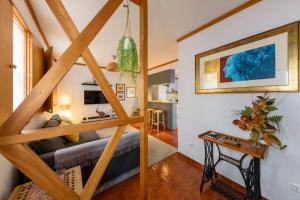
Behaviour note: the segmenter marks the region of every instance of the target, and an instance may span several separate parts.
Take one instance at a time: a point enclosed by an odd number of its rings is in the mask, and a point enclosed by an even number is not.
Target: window
[[[15,110],[23,100],[28,92],[29,84],[28,78],[30,78],[29,59],[30,48],[29,47],[30,37],[30,33],[28,28],[18,11],[14,7],[13,33],[13,62],[14,66],[13,75],[13,110]]]

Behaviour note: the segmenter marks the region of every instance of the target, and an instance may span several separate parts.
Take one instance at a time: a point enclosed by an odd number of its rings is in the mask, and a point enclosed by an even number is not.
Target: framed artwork
[[[245,92],[262,92],[295,91],[299,90],[299,62],[298,58],[299,44],[298,38],[299,30],[299,23],[297,22],[262,33],[218,48],[205,52],[199,54],[195,56],[195,93],[222,93]]]
[[[125,84],[116,84],[116,92],[121,92],[125,93]]]
[[[136,98],[136,88],[134,87],[127,87],[126,90],[126,97],[129,98]]]
[[[124,101],[125,99],[125,93],[116,93],[117,99],[120,101]]]

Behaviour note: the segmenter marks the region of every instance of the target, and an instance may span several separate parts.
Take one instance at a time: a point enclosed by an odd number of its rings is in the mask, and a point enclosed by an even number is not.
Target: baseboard
[[[246,193],[246,188],[238,183],[237,183],[226,177],[218,173],[218,179],[229,185],[234,188],[240,191],[241,192]],[[202,170],[204,169],[204,166],[200,163],[194,160],[179,152],[178,151],[178,155],[180,155],[183,159],[187,160],[190,164]],[[262,196],[262,200],[268,200],[267,198],[263,197]]]

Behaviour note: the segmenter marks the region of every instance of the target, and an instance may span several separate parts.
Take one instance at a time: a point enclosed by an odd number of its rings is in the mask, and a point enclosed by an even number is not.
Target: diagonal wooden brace
[[[120,102],[118,100],[115,94],[97,62],[95,58],[92,54],[90,50],[87,48],[82,54],[83,58],[90,70],[96,80],[98,84],[102,89],[106,97],[115,111],[118,116],[118,117],[123,118],[123,119],[128,117]],[[67,35],[71,41],[75,40],[79,34],[79,32],[67,11],[64,6],[61,0],[46,0],[47,3],[56,18],[61,25]]]
[[[68,71],[81,54],[87,47],[101,29],[119,6],[123,0],[109,0],[98,13],[77,38],[72,43],[59,59],[39,82],[33,89],[16,110],[4,123],[0,129],[0,135],[4,136],[9,135],[18,134],[24,127],[37,110],[41,107],[53,90]]]
[[[42,188],[55,199],[59,200],[63,200],[70,199],[79,200],[79,196],[66,185],[41,159],[41,158],[34,153],[30,148],[23,144],[19,144],[15,145],[9,146],[4,149],[0,149],[0,153],[13,163],[13,164],[31,179],[31,180]]]
[[[110,139],[105,148],[102,154],[90,176],[84,188],[80,197],[81,200],[87,200],[91,199],[107,167],[119,142],[127,126],[121,126],[117,128],[115,132]]]

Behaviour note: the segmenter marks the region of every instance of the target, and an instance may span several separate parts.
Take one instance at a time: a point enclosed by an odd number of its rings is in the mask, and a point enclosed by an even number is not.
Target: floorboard
[[[192,164],[183,156],[177,153],[154,165],[148,169],[149,179],[149,200],[225,200],[226,198],[222,196],[208,187],[204,188],[203,194],[199,192],[199,186],[202,174],[202,170],[198,167]],[[124,182],[102,193],[93,199],[95,200],[138,200],[139,190],[139,175],[137,175]]]

